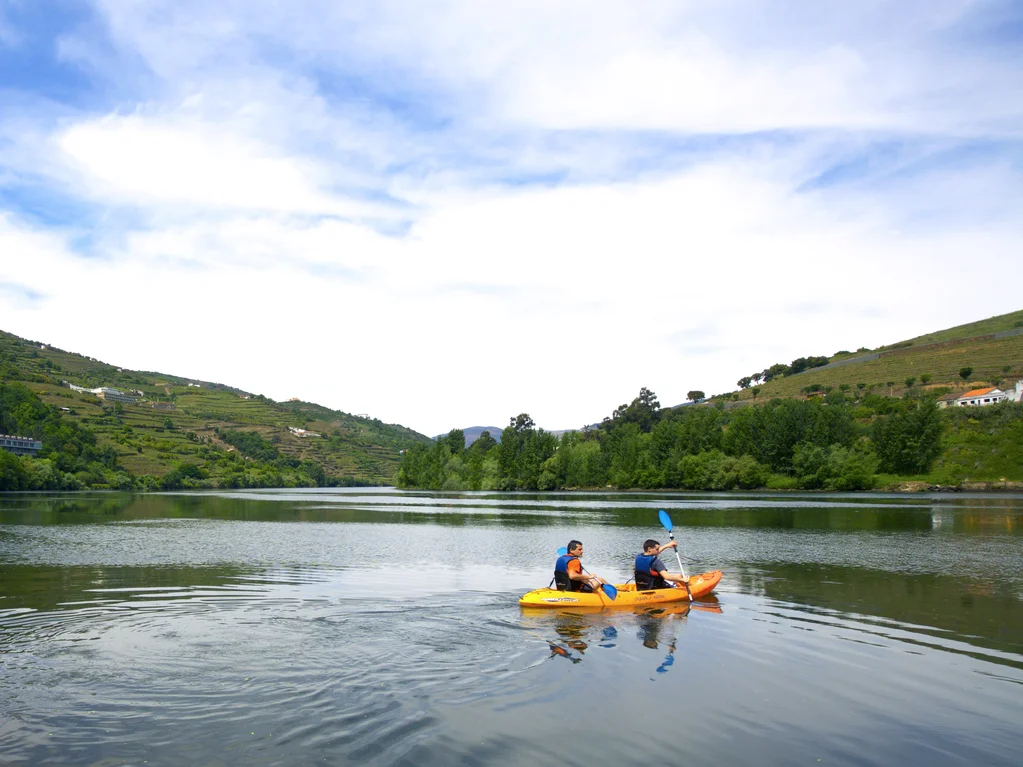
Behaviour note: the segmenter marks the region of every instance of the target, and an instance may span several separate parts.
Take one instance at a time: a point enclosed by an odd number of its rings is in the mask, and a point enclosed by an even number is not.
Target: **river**
[[[9,765],[569,765],[726,764],[789,765],[1018,765],[1023,738],[1023,495],[438,493],[354,489],[129,495],[102,493],[0,495],[0,764]],[[688,608],[527,612],[516,604],[521,593],[549,583],[556,550],[574,537],[586,544],[585,567],[617,583],[631,577],[631,561],[646,538],[667,540],[656,515],[662,507],[673,517],[686,571],[724,570],[714,597]]]

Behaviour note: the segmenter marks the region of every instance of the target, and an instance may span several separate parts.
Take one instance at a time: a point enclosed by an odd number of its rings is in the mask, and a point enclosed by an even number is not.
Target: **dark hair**
[[[570,552],[574,549],[582,546],[581,542],[577,540],[570,540],[566,548],[567,551]]]
[[[655,547],[659,547],[659,542],[653,539],[649,539],[644,542],[643,547],[644,551],[651,548]]]

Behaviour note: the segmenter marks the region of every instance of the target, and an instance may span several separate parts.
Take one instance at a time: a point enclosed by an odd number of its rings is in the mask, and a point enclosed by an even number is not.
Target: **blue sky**
[[[119,364],[221,381],[279,398],[296,396],[435,433],[528,412],[546,428],[568,428],[597,420],[647,385],[668,405],[683,401],[688,390],[729,391],[740,376],[797,357],[883,343],[1020,308],[1023,147],[1023,6],[1013,2],[671,2],[640,4],[589,2],[173,2],[0,0],[0,328]]]

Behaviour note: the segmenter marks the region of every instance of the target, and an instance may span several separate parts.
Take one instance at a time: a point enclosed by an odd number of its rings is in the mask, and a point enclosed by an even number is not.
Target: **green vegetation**
[[[261,395],[251,395],[232,387],[160,374],[125,370],[0,332],[0,431],[37,438],[45,445],[38,457],[18,457],[0,450],[0,489],[74,489],[88,487],[130,489],[313,486],[389,484],[394,481],[402,450],[430,439],[412,430],[302,402],[278,403]],[[112,386],[126,393],[142,391],[136,403],[106,402],[92,394],[72,391],[65,381],[89,388]],[[297,434],[291,429],[303,429],[319,436]]]
[[[1023,480],[1023,405],[1004,404],[988,408],[939,410],[933,396],[918,394],[899,399],[872,394],[853,397],[839,390],[811,400],[787,399],[732,409],[693,405],[662,411],[654,394],[644,387],[632,403],[618,407],[598,428],[555,436],[537,427],[526,413],[512,418],[498,445],[488,434],[465,450],[462,432],[456,430],[432,445],[416,445],[406,453],[399,472],[398,486],[445,490],[547,490],[584,487],[712,489],[801,488],[845,491],[868,489],[903,478],[949,484],[970,480]]]
[[[818,357],[799,358],[788,365],[780,363],[738,381],[739,391],[720,394],[711,399],[721,402],[761,400],[778,397],[796,397],[803,394],[838,388],[843,385],[854,386],[863,394],[885,388],[887,396],[901,396],[914,387],[930,392],[940,387],[961,391],[967,386],[997,385],[996,381],[1007,383],[1023,376],[1023,336],[1014,325],[1023,321],[1023,310],[910,340],[891,344],[874,351],[861,347],[854,357],[843,351],[830,358]],[[758,384],[757,393],[742,385]],[[996,339],[995,332],[1004,336]]]
[[[920,345],[981,336],[1023,327],[1023,310],[1018,311],[955,327],[910,339],[902,343],[909,345]]]
[[[20,457],[0,451],[0,489],[278,487],[383,484],[440,489],[544,490],[580,487],[724,489],[764,487],[846,490],[883,486],[905,479],[952,486],[967,481],[1023,481],[1023,405],[938,411],[934,399],[947,393],[1023,377],[1023,311],[870,350],[804,357],[738,379],[740,390],[717,395],[704,405],[704,391],[688,391],[690,405],[663,411],[654,393],[644,388],[633,402],[620,405],[598,428],[556,436],[537,427],[526,413],[511,419],[499,442],[486,432],[467,449],[459,429],[434,442],[409,429],[299,401],[281,403],[227,386],[155,373],[122,370],[101,362],[0,333],[0,430],[42,440],[45,449],[38,456]],[[111,386],[137,395],[138,402],[112,402],[69,389],[68,382],[88,388]]]

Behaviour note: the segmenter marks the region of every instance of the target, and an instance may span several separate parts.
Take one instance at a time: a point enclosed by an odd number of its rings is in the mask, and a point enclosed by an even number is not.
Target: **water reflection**
[[[679,636],[688,618],[693,614],[701,613],[722,615],[723,609],[717,597],[712,595],[693,603],[683,602],[645,608],[625,609],[579,608],[569,610],[521,608],[524,629],[545,638],[550,650],[550,658],[561,658],[580,664],[592,646],[607,650],[629,645],[634,637],[643,648],[667,653],[656,668],[657,673],[665,673],[672,667]]]
[[[699,760],[707,763],[1016,764],[1023,667],[1023,498],[633,494],[544,495],[399,493],[363,490],[126,496],[106,494],[0,496],[0,760],[15,764],[440,764],[633,763],[636,743],[663,737],[663,723],[647,715],[652,679],[661,695],[699,703],[705,720]],[[633,610],[521,610],[517,596],[550,580],[553,551],[573,536],[587,543],[587,567],[619,583],[629,577],[638,544],[658,534],[656,508],[671,508],[688,570],[724,569],[716,599]],[[575,709],[573,753],[563,750],[565,709]]]

